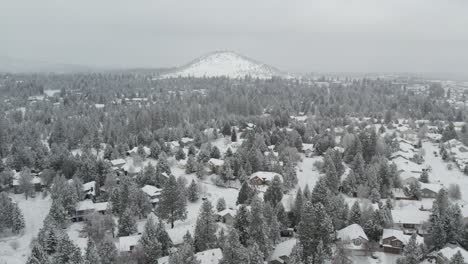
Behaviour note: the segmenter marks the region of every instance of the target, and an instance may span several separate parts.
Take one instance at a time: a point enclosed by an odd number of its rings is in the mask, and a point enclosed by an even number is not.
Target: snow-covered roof
[[[419,184],[421,185],[421,190],[422,190],[426,189],[434,192],[437,193],[443,188],[443,186],[439,184],[423,183]]]
[[[361,238],[367,240],[368,240],[368,238],[363,229],[360,225],[356,224],[352,224],[338,231],[337,232],[337,238],[341,239],[343,241],[349,241],[355,239]]]
[[[270,261],[276,260],[282,263],[283,263],[283,259],[281,257],[285,256],[289,256],[291,254],[293,249],[297,242],[297,240],[296,238],[292,238],[294,239],[287,240],[277,245],[276,245],[275,249],[270,257]]]
[[[215,213],[220,216],[225,216],[229,214],[232,216],[235,216],[236,215],[236,211],[231,209],[227,209],[223,210],[219,212]]]
[[[154,186],[150,185],[145,185],[145,186],[141,188],[143,192],[145,192],[148,196],[153,197],[159,195],[162,189],[160,189]]]
[[[97,211],[106,211],[108,207],[108,202],[103,202],[99,203],[95,203],[94,205],[94,209]]]
[[[200,264],[218,264],[223,257],[223,256],[222,252],[220,248],[214,248],[216,249],[211,249],[196,253],[195,255],[196,259],[200,261]]]
[[[382,240],[393,236],[394,237],[400,241],[405,245],[408,243],[411,237],[411,235],[406,235],[402,230],[390,229],[384,229],[383,231]],[[420,244],[424,243],[424,238],[418,235],[417,234],[416,239],[417,243]]]
[[[115,159],[110,161],[112,165],[113,166],[117,166],[122,165],[126,163],[125,159],[119,158],[120,159]]]
[[[217,248],[213,249],[211,249],[196,253],[195,256],[198,261],[200,261],[200,264],[218,264],[222,258],[223,257],[221,249]],[[165,256],[158,259],[158,263],[161,264],[168,264],[169,262],[169,256]]]
[[[313,151],[314,149],[314,145],[312,144],[303,143],[302,146],[302,148],[304,151],[309,150]]]
[[[136,147],[132,148],[132,149],[128,151],[128,153],[133,154],[137,154],[138,152],[138,147]],[[143,149],[146,155],[150,155],[151,151],[149,150],[151,149],[145,146],[143,146]]]
[[[84,183],[83,186],[83,191],[88,192],[86,191],[94,190],[95,188],[95,186],[96,182],[94,181],[89,181],[91,182]]]
[[[208,163],[214,166],[223,166],[224,164],[224,160],[212,158],[211,157],[208,161]]]
[[[409,209],[404,209],[392,210],[392,216],[395,224],[422,224],[422,222],[427,221],[429,218],[430,212],[428,211],[415,210],[414,208],[407,208]]]
[[[119,239],[117,245],[116,245],[119,251],[124,252],[132,251],[131,250],[130,248],[137,245],[141,237],[141,235],[134,235],[132,236],[127,236],[119,237]]]
[[[188,137],[182,137],[181,140],[184,144],[187,143],[188,143],[193,141],[193,139]]]
[[[272,181],[275,176],[279,176],[279,177],[283,182],[283,178],[280,174],[273,172],[262,171],[258,171],[254,173],[250,176],[250,179],[259,178],[265,181]]]
[[[85,200],[78,202],[75,207],[77,211],[92,210],[94,210],[94,203],[90,200]]]
[[[468,252],[464,249],[462,247],[453,245],[454,246],[447,246],[437,252],[444,257],[450,260],[459,250],[462,255],[465,261],[465,264],[468,260]]]

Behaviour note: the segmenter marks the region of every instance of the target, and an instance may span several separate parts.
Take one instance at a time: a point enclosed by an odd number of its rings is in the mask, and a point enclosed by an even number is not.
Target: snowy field
[[[49,196],[43,199],[41,194],[37,193],[36,197],[25,200],[23,195],[17,195],[13,194],[9,196],[19,205],[25,219],[25,230],[23,230],[22,234],[14,236],[9,236],[0,238],[0,264],[24,264],[26,261],[30,253],[30,243],[32,238],[36,236],[43,224],[43,221],[48,213],[51,205],[51,200]]]

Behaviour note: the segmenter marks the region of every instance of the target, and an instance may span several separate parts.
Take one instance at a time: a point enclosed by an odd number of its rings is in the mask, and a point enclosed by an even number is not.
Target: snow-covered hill
[[[274,76],[281,77],[287,77],[287,75],[275,68],[262,63],[257,62],[249,58],[230,51],[217,51],[201,57],[191,62],[168,73],[162,75],[162,78],[181,77],[214,77],[223,76],[231,78],[242,78],[248,75],[253,78],[268,79]]]

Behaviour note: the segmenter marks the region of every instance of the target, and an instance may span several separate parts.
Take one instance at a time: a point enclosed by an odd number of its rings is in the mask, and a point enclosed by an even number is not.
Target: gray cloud
[[[105,67],[163,67],[180,65],[198,56],[214,50],[226,49],[233,50],[285,70],[307,72],[345,71],[350,72],[374,71],[447,72],[468,73],[468,15],[468,2],[461,0],[440,1],[432,0],[392,0],[386,1],[364,0],[315,0],[301,1],[259,0],[255,1],[241,0],[232,1],[206,0],[189,1],[135,0],[99,0],[63,1],[55,0],[28,1],[0,0],[0,54],[13,57]]]

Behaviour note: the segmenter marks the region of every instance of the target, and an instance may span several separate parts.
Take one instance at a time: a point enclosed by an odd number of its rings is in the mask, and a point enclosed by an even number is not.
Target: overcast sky
[[[0,0],[0,55],[28,59],[103,67],[169,67],[183,64],[199,56],[215,50],[231,50],[287,71],[317,72],[445,72],[468,73],[468,1],[462,0],[321,0],[296,1],[290,0],[192,0],[188,1],[166,0],[81,0],[77,1],[41,0]]]

